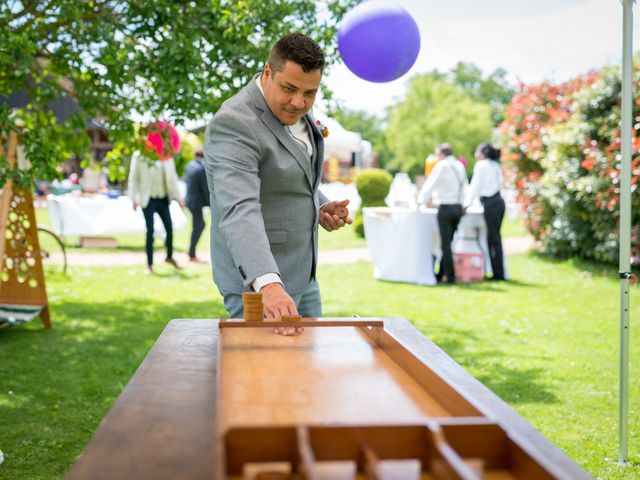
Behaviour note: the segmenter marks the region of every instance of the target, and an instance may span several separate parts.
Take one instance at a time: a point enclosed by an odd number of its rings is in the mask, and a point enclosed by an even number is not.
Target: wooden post
[[[35,305],[44,307],[40,315],[41,320],[47,328],[51,327],[51,322],[37,231],[37,227],[32,195],[29,188],[14,185],[8,180],[0,191],[0,303],[16,305]],[[3,139],[4,155],[10,167],[16,166],[16,154],[18,143],[18,135],[14,132],[10,132],[9,137]]]

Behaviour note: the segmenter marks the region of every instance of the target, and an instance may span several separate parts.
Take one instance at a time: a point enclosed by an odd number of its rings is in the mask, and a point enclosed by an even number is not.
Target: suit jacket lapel
[[[306,176],[310,187],[313,188],[314,184],[311,167],[311,163],[306,152],[304,152],[277,118],[273,114],[267,105],[265,99],[255,83],[255,76],[248,86],[248,91],[254,102],[257,107],[262,110],[261,119],[266,126],[270,130],[283,146],[287,149],[300,165]]]

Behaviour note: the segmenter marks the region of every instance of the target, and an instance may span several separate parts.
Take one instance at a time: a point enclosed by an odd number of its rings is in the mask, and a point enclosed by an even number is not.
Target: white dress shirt
[[[500,191],[503,185],[503,177],[499,162],[487,159],[482,159],[477,161],[474,167],[472,179],[466,196],[464,206],[470,206],[476,198],[493,196]]]
[[[307,125],[305,121],[301,118],[296,124],[286,127],[290,134],[297,142],[308,154],[310,158],[313,156],[313,147],[311,143]]]
[[[448,156],[436,164],[421,189],[418,195],[418,204],[427,204],[432,197],[435,205],[439,205],[462,204],[468,183],[466,173],[463,165],[455,156]]]

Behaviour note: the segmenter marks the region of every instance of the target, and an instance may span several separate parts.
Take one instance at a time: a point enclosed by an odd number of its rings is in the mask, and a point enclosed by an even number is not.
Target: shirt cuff
[[[272,283],[278,283],[283,284],[280,277],[277,273],[267,273],[256,278],[252,284],[254,291],[258,292],[265,286]]]

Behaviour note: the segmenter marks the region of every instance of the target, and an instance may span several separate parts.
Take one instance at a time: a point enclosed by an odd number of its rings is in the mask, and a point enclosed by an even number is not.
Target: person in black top
[[[205,222],[203,216],[203,207],[210,205],[209,191],[207,182],[202,149],[198,149],[195,154],[195,158],[186,165],[185,170],[186,193],[185,204],[190,211],[192,216],[192,231],[190,239],[189,256],[191,262],[201,263],[204,262],[196,257],[196,247],[205,226]]]
[[[505,203],[500,193],[503,185],[503,178],[500,163],[500,150],[487,143],[483,143],[478,146],[475,153],[476,161],[472,178],[465,202],[465,208],[469,206],[475,198],[479,198],[484,210],[484,217],[487,228],[487,240],[492,271],[493,273],[492,280],[505,280],[503,249],[500,231],[505,212]]]

